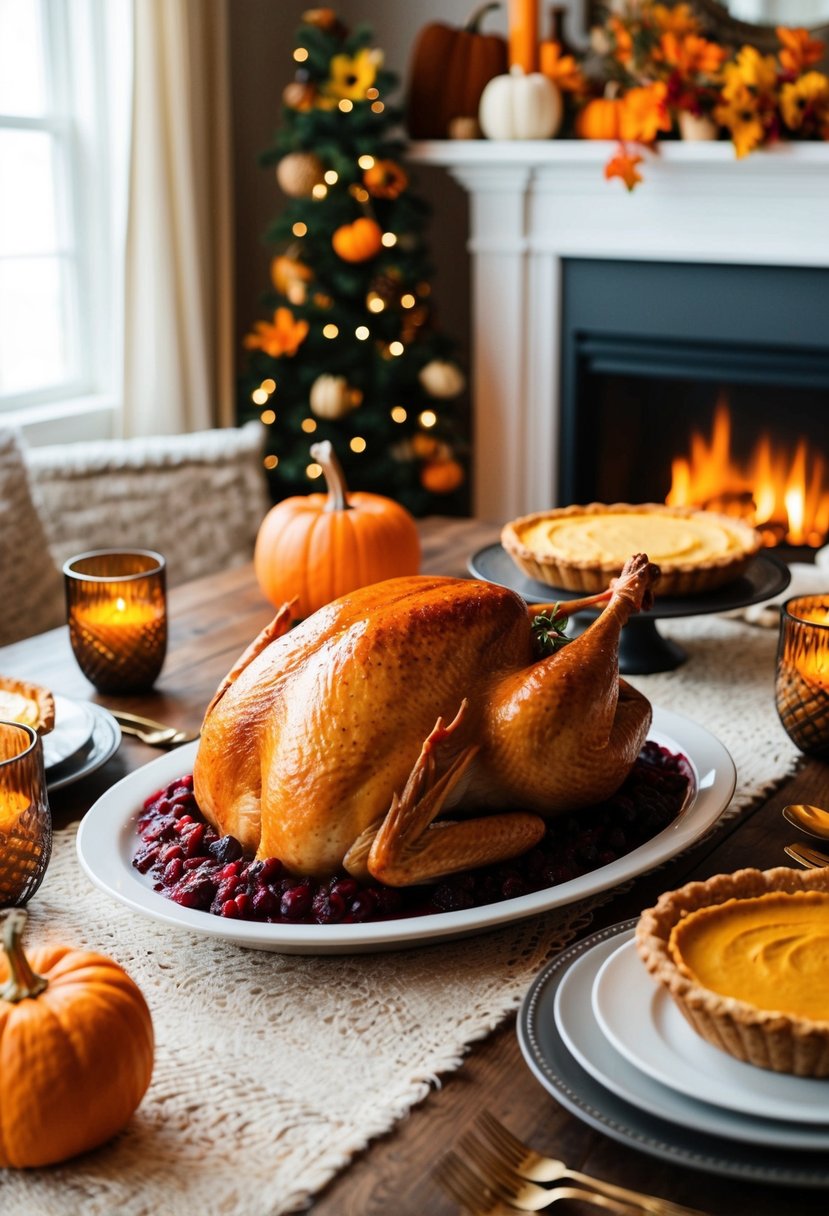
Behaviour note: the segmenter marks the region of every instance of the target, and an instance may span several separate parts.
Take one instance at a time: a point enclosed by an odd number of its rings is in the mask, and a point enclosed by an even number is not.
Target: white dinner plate
[[[554,1005],[555,1022],[565,1044],[582,1067],[600,1083],[626,1101],[654,1115],[680,1125],[735,1140],[786,1148],[826,1150],[829,1146],[829,1125],[826,1121],[829,1084],[812,1082],[823,1090],[823,1109],[812,1117],[818,1125],[800,1126],[770,1117],[765,1105],[756,1102],[749,1115],[707,1104],[707,1094],[706,1078],[702,1077],[694,1095],[687,1096],[659,1083],[618,1053],[604,1033],[595,1010],[596,990],[605,969],[623,952],[629,955],[631,947],[638,962],[630,931],[624,947],[618,948],[619,938],[600,943],[571,965],[557,990]],[[624,973],[625,987],[620,987],[622,976],[617,974],[617,981],[605,984],[604,999],[614,1001],[616,1021],[635,1020],[641,1011],[640,993],[656,987],[642,964],[640,973]],[[688,1035],[698,1038],[688,1026]],[[724,1054],[710,1048],[717,1056]],[[801,1122],[808,1123],[808,1115]]]
[[[72,700],[61,695],[54,695],[55,721],[53,730],[43,737],[42,741],[45,770],[48,771],[76,755],[90,742],[93,731],[94,719],[89,704]]]
[[[121,729],[112,714],[102,706],[89,702],[87,708],[91,714],[92,732],[89,744],[76,754],[46,771],[47,790],[50,794],[75,783],[100,768],[117,750],[121,741]]]
[[[682,1096],[704,1100],[705,1105],[754,1117],[759,1113],[776,1120],[823,1124],[829,1148],[829,1080],[797,1077],[748,1065],[709,1044],[693,1031],[665,989],[653,982],[637,953],[634,941],[628,941],[605,960],[596,977],[592,997],[595,1022],[612,1048],[641,1073]]]
[[[829,1156],[825,1150],[795,1149],[734,1139],[697,1128],[686,1127],[622,1099],[588,1073],[564,1043],[554,1016],[556,992],[576,961],[602,943],[612,941],[611,950],[636,926],[635,918],[598,931],[561,952],[537,974],[523,999],[517,1022],[517,1035],[522,1054],[532,1073],[557,1102],[583,1122],[633,1150],[647,1153],[669,1163],[699,1170],[702,1178],[713,1173],[746,1181],[829,1189]]]
[[[736,779],[734,764],[726,748],[704,728],[682,715],[655,708],[651,739],[674,752],[684,753],[693,770],[693,787],[686,806],[672,824],[649,841],[610,864],[556,886],[513,899],[464,910],[359,924],[309,925],[269,924],[221,918],[207,912],[184,908],[152,889],[151,881],[138,873],[131,863],[138,842],[134,825],[145,799],[176,778],[191,771],[199,742],[190,743],[152,762],[124,778],[98,799],[83,819],[76,844],[81,865],[94,883],[125,905],[158,921],[249,947],[291,953],[321,954],[396,949],[485,931],[577,901],[613,887],[661,864],[693,843],[711,827],[731,799]]]

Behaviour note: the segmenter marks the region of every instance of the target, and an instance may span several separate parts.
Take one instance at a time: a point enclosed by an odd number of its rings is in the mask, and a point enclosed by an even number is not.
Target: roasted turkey
[[[620,630],[632,614],[648,604],[658,570],[642,554],[630,560],[606,593],[560,606],[569,611],[597,602],[606,605],[584,633],[547,658],[535,657],[532,619],[553,605],[529,606],[513,591],[484,582],[428,576],[398,578],[363,588],[332,602],[290,630],[291,610],[286,605],[238,661],[207,708],[194,769],[195,795],[206,818],[223,834],[232,834],[259,857],[277,857],[295,874],[322,877],[344,868],[354,875],[399,887],[515,856],[541,839],[545,818],[599,801],[617,790],[639,754],[651,722],[650,702],[618,676]]]

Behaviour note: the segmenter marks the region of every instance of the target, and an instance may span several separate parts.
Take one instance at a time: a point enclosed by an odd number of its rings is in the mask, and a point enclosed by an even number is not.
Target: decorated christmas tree
[[[289,200],[266,234],[275,251],[271,265],[272,290],[262,298],[267,317],[256,321],[244,344],[249,353],[242,383],[241,418],[262,417],[268,434],[266,462],[275,499],[319,489],[320,470],[308,453],[312,443],[328,439],[333,444],[352,490],[371,490],[396,499],[414,513],[461,513],[466,507],[464,376],[452,356],[453,344],[437,327],[431,300],[430,269],[424,232],[429,210],[414,191],[401,160],[403,143],[393,136],[401,115],[386,99],[397,83],[366,27],[349,32],[329,8],[306,11],[293,54],[297,76],[284,89],[281,124],[274,145],[261,160],[276,167],[276,179]]]

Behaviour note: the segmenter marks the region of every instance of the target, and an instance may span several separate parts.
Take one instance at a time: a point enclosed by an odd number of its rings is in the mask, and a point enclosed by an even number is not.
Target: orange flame
[[[741,467],[731,457],[731,418],[726,398],[721,395],[716,407],[709,441],[695,431],[691,436],[689,457],[676,457],[672,462],[672,484],[665,503],[675,506],[695,506],[743,517],[760,530],[767,546],[784,542],[791,545],[816,547],[824,543],[829,533],[829,500],[824,457],[818,453],[808,454],[806,439],[799,438],[793,453],[773,448],[771,438],[765,433],[760,436],[749,459]]]

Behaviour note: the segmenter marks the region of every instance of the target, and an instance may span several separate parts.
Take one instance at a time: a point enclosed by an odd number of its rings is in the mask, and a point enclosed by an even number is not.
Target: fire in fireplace
[[[747,459],[737,461],[732,450],[732,420],[727,394],[720,392],[709,437],[696,430],[692,433],[687,455],[675,457],[671,463],[671,486],[666,498],[668,505],[700,507],[742,517],[759,529],[766,545],[821,546],[829,534],[829,477],[822,452],[811,449],[806,436],[798,436],[792,445],[777,445],[768,431],[763,431],[757,438]]]
[[[758,527],[768,545],[815,548],[829,539],[829,333],[825,324],[829,272],[802,268],[571,260],[564,263],[559,484],[560,502],[619,501],[693,505],[742,515]]]

